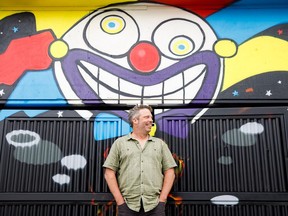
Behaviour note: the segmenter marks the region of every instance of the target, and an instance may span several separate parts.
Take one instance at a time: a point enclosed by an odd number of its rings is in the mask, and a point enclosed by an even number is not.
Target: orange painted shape
[[[246,93],[249,93],[254,92],[254,89],[252,88],[247,88],[246,91]]]

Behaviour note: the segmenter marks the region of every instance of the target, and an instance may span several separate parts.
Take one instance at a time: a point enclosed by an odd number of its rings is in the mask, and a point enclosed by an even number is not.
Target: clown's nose
[[[141,42],[137,44],[131,49],[129,56],[129,61],[132,68],[140,72],[145,72],[143,73],[152,72],[156,70],[156,69],[159,65],[160,61],[160,57],[158,49],[152,44],[148,42]]]

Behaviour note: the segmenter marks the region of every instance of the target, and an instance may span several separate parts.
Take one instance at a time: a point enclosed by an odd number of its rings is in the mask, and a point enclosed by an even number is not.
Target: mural
[[[179,140],[187,145],[191,145],[195,125],[200,119],[217,114],[218,110],[209,108],[226,105],[251,104],[259,102],[276,103],[287,100],[288,62],[287,52],[288,26],[287,9],[256,8],[258,18],[243,6],[248,3],[255,2],[251,0],[241,1],[221,1],[213,9],[206,10],[189,7],[183,8],[181,4],[171,1],[126,2],[103,7],[78,15],[79,19],[67,27],[62,35],[47,22],[45,28],[38,29],[37,24],[43,17],[39,11],[12,12],[0,18],[0,96],[3,106],[0,112],[1,129],[8,119],[18,116],[30,119],[39,118],[56,119],[77,118],[90,123],[84,128],[88,131],[91,145],[99,145],[128,133],[131,129],[127,121],[127,111],[114,108],[121,107],[128,108],[139,103],[149,104],[155,107],[153,135]],[[59,187],[68,187],[72,184],[73,176],[86,173],[92,158],[91,153],[76,148],[82,143],[83,134],[78,138],[74,131],[70,131],[73,137],[68,139],[68,133],[63,135],[65,139],[51,137],[43,131],[32,130],[37,127],[32,125],[30,130],[25,126],[3,132],[6,148],[13,148],[13,159],[25,166],[58,166],[55,172],[48,174],[50,180]],[[225,168],[241,163],[234,152],[228,152],[227,147],[234,149],[257,148],[259,144],[266,136],[268,124],[254,117],[231,126],[224,127],[213,133],[204,145],[223,145],[224,149],[213,155],[216,164]],[[190,155],[174,151],[174,157],[179,166],[176,171],[178,183],[189,166]],[[211,203],[215,204],[228,205],[222,200],[228,200],[228,204],[237,205],[240,201],[235,195],[211,197]],[[118,131],[104,131],[107,126],[103,119],[110,120],[117,123]],[[167,123],[167,117],[172,117],[180,121],[181,132]],[[110,147],[104,146],[97,155],[99,164],[107,155]],[[70,125],[59,126],[55,123],[51,124],[53,128],[72,130]],[[64,142],[76,147],[73,151],[65,148]],[[177,205],[181,202],[181,198],[170,195]],[[242,108],[230,115],[246,113],[246,109]]]

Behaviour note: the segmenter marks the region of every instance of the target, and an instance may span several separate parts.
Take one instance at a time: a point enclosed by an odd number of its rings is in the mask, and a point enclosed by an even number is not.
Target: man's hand
[[[105,170],[105,175],[104,173],[105,179],[106,181],[110,190],[110,191],[114,197],[115,200],[118,206],[124,203],[125,201],[119,189],[117,180],[115,171],[111,169],[107,168]]]
[[[164,180],[163,185],[159,199],[160,202],[166,202],[167,200],[168,195],[172,187],[174,182],[175,176],[174,168],[169,168],[171,169],[166,170],[164,174]]]

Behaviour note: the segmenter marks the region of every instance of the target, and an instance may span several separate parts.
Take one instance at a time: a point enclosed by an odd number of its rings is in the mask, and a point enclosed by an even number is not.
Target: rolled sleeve
[[[104,168],[108,168],[114,170],[116,172],[118,171],[119,167],[119,152],[117,146],[117,142],[115,142],[112,146],[106,159],[103,165]]]
[[[169,151],[168,145],[164,142],[163,141],[162,150],[163,155],[162,168],[164,173],[168,169],[177,167],[177,165],[172,155],[170,149]]]

